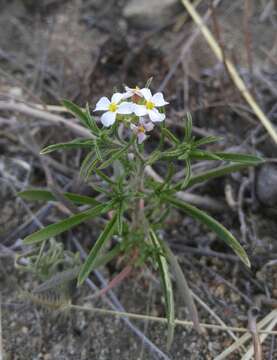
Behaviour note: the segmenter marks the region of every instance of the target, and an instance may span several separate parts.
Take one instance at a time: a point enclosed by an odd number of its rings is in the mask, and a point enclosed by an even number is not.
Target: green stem
[[[135,157],[134,161],[137,165],[137,168],[132,182],[133,190],[136,195],[139,193],[144,192],[144,179],[145,165],[145,161],[141,153],[141,151],[136,142],[133,144],[133,148]],[[133,230],[137,230],[142,228],[142,225],[145,221],[144,208],[143,199],[137,196],[135,200],[134,210],[132,216],[132,228]]]

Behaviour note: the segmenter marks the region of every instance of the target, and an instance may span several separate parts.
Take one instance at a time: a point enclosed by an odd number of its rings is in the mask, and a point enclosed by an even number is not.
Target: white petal
[[[102,124],[106,127],[108,127],[114,124],[114,123],[116,119],[116,113],[114,112],[107,111],[109,112],[105,112],[101,117],[101,120]]]
[[[152,99],[152,95],[150,89],[146,88],[144,88],[140,90],[141,93],[146,100],[149,101]]]
[[[127,99],[133,96],[133,93],[130,91],[125,92],[127,93],[123,93],[122,101],[123,100]]]
[[[132,106],[134,106],[133,110],[136,115],[138,116],[142,116],[147,115],[148,111],[144,105],[139,105],[135,104]]]
[[[138,128],[136,125],[132,124],[130,124],[130,127],[132,131],[137,132]]]
[[[100,111],[107,110],[110,104],[110,100],[106,97],[102,97],[97,103],[95,108],[94,111]]]
[[[117,112],[120,114],[129,114],[133,113],[134,109],[134,104],[130,102],[122,102],[119,106]]]
[[[127,86],[124,87],[126,92],[128,92],[132,91],[132,88],[131,88]]]
[[[148,132],[153,130],[154,128],[154,124],[150,122],[146,123],[144,125],[145,130]]]
[[[169,103],[165,101],[162,93],[160,92],[156,93],[152,98],[152,100],[156,107],[164,106],[165,105],[169,104]]]
[[[148,114],[150,118],[151,121],[154,122],[159,122],[164,121],[165,117],[165,115],[161,113],[159,113],[159,111],[155,109],[151,110],[148,110]]]
[[[120,93],[115,93],[112,95],[111,102],[117,103],[116,104],[120,102],[123,97],[124,94]]]
[[[144,117],[141,117],[139,120],[139,124],[143,126],[147,132],[148,132],[152,130],[153,130],[154,126],[153,123],[152,123],[146,120],[148,120],[148,119]]]
[[[139,132],[137,136],[138,140],[138,143],[141,144],[147,137],[145,133],[141,132]]]
[[[142,116],[142,117],[139,118],[139,124],[143,126],[146,124],[147,120],[147,118]]]

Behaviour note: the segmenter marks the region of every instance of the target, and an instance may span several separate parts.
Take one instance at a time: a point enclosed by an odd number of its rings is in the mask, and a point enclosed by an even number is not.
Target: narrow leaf
[[[190,141],[192,134],[192,117],[190,113],[188,111],[187,113],[187,120],[185,126],[185,141],[188,142]]]
[[[97,125],[95,118],[91,115],[88,103],[86,104],[86,108],[87,122],[90,129],[95,135],[99,135],[100,134],[100,130]]]
[[[124,207],[122,202],[121,201],[118,205],[117,218],[117,226],[118,234],[121,235],[123,230],[123,219]]]
[[[44,189],[27,189],[29,190],[22,191],[18,193],[19,196],[27,200],[36,201],[55,201],[56,199],[54,195],[49,191]],[[69,200],[75,203],[75,204],[86,205],[96,205],[100,204],[98,201],[93,198],[88,196],[80,195],[68,192],[63,193],[63,195]]]
[[[217,142],[221,140],[221,138],[217,136],[206,136],[208,137],[204,137],[198,140],[194,141],[193,145],[198,147],[199,146],[209,144],[215,142]]]
[[[105,228],[98,238],[96,242],[90,252],[85,262],[82,266],[78,277],[78,285],[81,285],[85,280],[88,276],[92,270],[96,260],[96,258],[101,250],[103,246],[106,242],[112,235],[116,227],[117,213],[113,215],[113,217],[107,224]]]
[[[179,292],[185,303],[188,309],[191,318],[194,324],[195,329],[200,333],[201,331],[200,325],[199,318],[196,306],[187,282],[184,274],[180,266],[176,256],[173,253],[170,248],[166,243],[166,242],[159,239],[166,253],[167,258],[172,268],[176,281]]]
[[[231,165],[222,166],[200,173],[191,177],[188,183],[187,188],[194,185],[198,183],[202,183],[204,181],[214,178],[220,177],[243,169],[249,165],[243,164],[229,164]]]
[[[76,139],[74,140],[69,142],[63,143],[53,144],[46,147],[40,151],[40,154],[43,155],[47,154],[60,149],[69,149],[88,148],[94,148],[94,140],[92,139]]]
[[[214,154],[222,159],[222,160],[234,162],[238,163],[251,165],[255,165],[259,164],[263,162],[263,159],[260,157],[253,155],[249,154],[237,153],[229,153],[221,152],[217,152]]]
[[[238,153],[234,153],[214,152],[210,152],[197,149],[199,150],[193,150],[190,152],[190,156],[195,159],[202,160],[217,160],[234,162],[244,164],[251,165],[255,165],[259,164],[263,162],[263,159],[257,156],[253,155],[244,154]]]
[[[147,81],[145,85],[146,88],[149,88],[152,82],[153,78],[154,77],[150,77]]]
[[[175,321],[174,299],[173,294],[173,289],[169,271],[167,262],[166,258],[163,253],[164,253],[163,249],[154,231],[150,228],[150,236],[153,243],[157,250],[157,257],[158,265],[162,281],[165,298],[166,304],[166,312],[168,324],[168,331],[167,346],[168,351],[172,343],[174,335]]]
[[[61,221],[50,225],[28,236],[23,240],[24,244],[31,244],[38,243],[50,238],[58,235],[92,218],[110,210],[111,208],[111,203],[106,204],[102,204],[95,206],[95,207],[85,211]]]
[[[95,138],[94,142],[94,146],[96,155],[99,160],[99,161],[103,161],[102,155],[97,141]]]
[[[190,156],[192,159],[203,160],[224,160],[216,154],[208,151],[196,149],[190,151]]]
[[[85,127],[90,128],[90,124],[86,113],[78,106],[72,102],[68,100],[64,99],[62,102],[65,107],[74,115],[80,120]]]
[[[191,177],[191,165],[190,160],[186,160],[185,162],[186,166],[186,174],[184,180],[182,182],[181,189],[184,189],[188,184]]]
[[[251,265],[248,257],[244,249],[230,231],[229,231],[221,224],[216,220],[201,210],[191,205],[172,196],[166,194],[161,196],[162,198],[177,208],[178,208],[193,218],[198,220],[216,233],[219,237],[222,240],[229,246],[233,249],[233,250],[239,257],[243,261],[246,266],[250,267]]]
[[[80,176],[84,179],[86,179],[87,178],[90,167],[96,162],[99,160],[97,158],[96,160],[96,155],[94,151],[90,151],[85,157],[83,161],[82,162],[80,170]]]
[[[147,160],[146,165],[150,165],[150,166],[154,164],[157,160],[158,161],[161,156],[161,155],[160,151],[153,151],[152,153]]]
[[[167,138],[173,142],[173,143],[178,144],[181,142],[179,140],[171,131],[164,127],[163,129],[162,127],[162,132]]]
[[[123,154],[127,150],[130,145],[131,144],[127,144],[127,145],[116,151],[114,153],[111,157],[102,163],[99,167],[100,171],[101,170],[107,167],[111,164]]]

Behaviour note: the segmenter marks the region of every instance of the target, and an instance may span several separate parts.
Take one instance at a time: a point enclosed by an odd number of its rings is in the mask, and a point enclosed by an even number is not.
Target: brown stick
[[[98,296],[103,296],[110,290],[114,288],[122,282],[125,278],[129,276],[133,268],[131,265],[127,265],[124,269],[109,282],[107,286],[99,291],[93,295],[93,298],[100,297]]]
[[[258,332],[257,327],[257,322],[256,324],[257,317],[259,313],[259,309],[256,307],[251,307],[249,311],[248,312],[248,328],[252,336],[253,345],[254,349],[254,354],[255,360],[261,360],[263,359],[262,352],[262,348]]]
[[[37,118],[43,120],[52,122],[52,123],[65,125],[73,130],[77,134],[80,136],[89,137],[94,137],[88,130],[74,122],[70,119],[66,119],[58,115],[52,114],[47,111],[37,109],[26,104],[13,101],[0,101],[0,110],[18,112],[25,115]]]

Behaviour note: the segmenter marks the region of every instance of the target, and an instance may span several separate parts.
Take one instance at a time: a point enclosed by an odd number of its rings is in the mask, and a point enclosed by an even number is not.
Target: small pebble
[[[273,164],[266,164],[261,167],[261,168],[257,175],[256,188],[257,197],[263,205],[270,207],[273,207],[277,205],[277,166]]]

